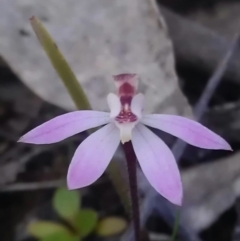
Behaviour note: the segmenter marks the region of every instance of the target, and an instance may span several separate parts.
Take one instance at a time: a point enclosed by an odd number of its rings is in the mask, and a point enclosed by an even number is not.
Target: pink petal
[[[109,93],[107,97],[107,100],[110,111],[110,117],[113,118],[117,117],[119,114],[121,110],[121,104],[120,100],[118,96],[112,93]]]
[[[131,102],[131,109],[132,113],[136,115],[139,118],[143,117],[142,116],[143,107],[144,103],[144,95],[142,93],[138,93],[138,94],[134,96]]]
[[[166,144],[145,126],[139,123],[134,129],[133,132],[132,144],[137,157],[143,172],[152,186],[163,196],[167,199],[173,203],[177,205],[181,205],[182,201],[182,187],[181,180],[177,164],[174,157],[172,153]]]
[[[77,149],[70,164],[67,177],[68,189],[74,189],[81,188],[89,185],[96,181],[103,173],[107,167],[117,148],[120,142],[119,131],[113,123],[110,123],[94,133],[84,140]]]
[[[76,112],[71,112],[57,117],[50,120],[37,127],[26,134],[19,139],[19,142],[31,143],[36,144],[49,144],[61,141],[73,135],[88,129],[92,128],[108,123],[110,119],[109,113],[94,111],[74,111]]]
[[[232,150],[229,144],[221,137],[197,122],[180,116],[157,114],[147,115],[143,117],[141,121],[142,123],[151,127],[159,129],[175,136],[181,139],[190,144],[201,148],[210,149],[219,149]]]

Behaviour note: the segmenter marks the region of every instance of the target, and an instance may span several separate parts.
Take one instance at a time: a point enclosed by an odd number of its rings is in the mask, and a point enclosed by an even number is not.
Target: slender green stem
[[[78,109],[91,109],[90,103],[89,102],[83,90],[77,80],[73,72],[62,54],[53,40],[50,35],[39,20],[35,17],[32,17],[30,20],[32,27],[36,34],[41,44],[49,58],[53,66],[59,75],[70,95]]]
[[[179,226],[180,216],[180,209],[178,209],[176,213],[174,226],[170,241],[175,241],[177,236]]]

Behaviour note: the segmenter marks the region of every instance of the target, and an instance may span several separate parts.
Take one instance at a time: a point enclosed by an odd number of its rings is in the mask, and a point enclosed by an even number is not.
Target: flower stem
[[[135,241],[140,241],[140,227],[139,208],[138,196],[137,181],[137,167],[136,158],[131,141],[124,144],[123,143],[123,147],[125,154],[125,155],[127,162],[128,172],[129,180],[130,192],[132,207],[132,215],[134,228],[135,234]]]

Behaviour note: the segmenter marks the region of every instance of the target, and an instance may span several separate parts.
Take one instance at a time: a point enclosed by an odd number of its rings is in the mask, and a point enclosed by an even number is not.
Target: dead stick
[[[238,36],[229,48],[224,58],[220,63],[211,78],[210,78],[206,87],[194,110],[195,115],[199,119],[202,117],[206,109],[210,99],[221,80],[224,73],[237,45],[240,41]],[[153,189],[149,190],[144,190],[147,194],[145,199],[140,210],[145,215],[143,216],[141,215],[143,220],[146,221],[148,217],[155,208],[159,214],[164,214],[163,219],[166,214],[166,209],[168,209],[170,213],[174,213],[174,206],[167,201],[162,206],[164,199]],[[172,150],[174,152],[177,161],[180,159],[187,145],[181,141],[179,139],[175,144]],[[129,229],[122,240],[129,241],[132,239],[133,231],[131,225]],[[197,241],[201,240],[196,236],[191,238]],[[149,185],[142,185],[144,186],[149,188]],[[156,203],[159,205],[152,205]],[[145,222],[141,222],[142,225]],[[185,235],[188,235],[185,231]]]
[[[218,34],[211,30],[201,25],[172,12],[169,10],[161,6],[160,10],[162,14],[165,19],[169,32],[171,38],[173,42],[175,55],[177,63],[181,68],[181,65],[186,65],[190,67],[194,67],[201,71],[210,74],[215,70],[219,63],[219,59],[223,59],[226,53],[231,45],[231,41]],[[226,70],[224,74],[225,78],[234,82],[240,84],[240,49],[238,49],[234,57]]]

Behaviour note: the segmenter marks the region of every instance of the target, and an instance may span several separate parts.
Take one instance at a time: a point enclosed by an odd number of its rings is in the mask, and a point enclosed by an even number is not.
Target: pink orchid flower
[[[120,142],[124,143],[131,140],[137,158],[143,172],[152,186],[163,196],[173,203],[179,205],[182,203],[182,187],[180,175],[176,161],[171,151],[165,143],[146,126],[159,129],[177,137],[192,145],[202,148],[211,149],[220,149],[231,150],[230,145],[222,138],[199,123],[183,117],[173,115],[159,114],[142,115],[144,96],[140,93],[136,94],[136,90],[138,85],[138,80],[136,74],[121,74],[114,77],[118,95],[111,93],[107,97],[110,113],[95,111],[76,111],[59,116],[35,128],[20,138],[19,142],[38,144],[49,144],[61,141],[73,135],[83,131],[103,125],[106,125],[98,130],[83,141],[77,149],[70,164],[67,176],[67,182],[69,189],[75,189],[84,187],[89,185],[96,181],[104,172],[118,147]]]

